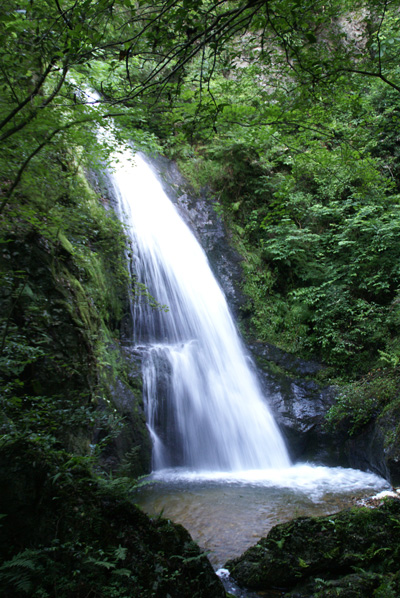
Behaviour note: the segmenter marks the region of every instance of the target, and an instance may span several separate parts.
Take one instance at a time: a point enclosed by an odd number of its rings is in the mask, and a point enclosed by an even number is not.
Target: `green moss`
[[[276,588],[284,589],[289,597],[294,589],[293,595],[306,596],[335,596],[335,588],[343,588],[343,596],[357,596],[354,592],[363,588],[372,589],[370,594],[359,593],[358,595],[373,595],[372,590],[391,584],[397,572],[397,563],[400,556],[400,500],[387,500],[381,507],[374,509],[355,507],[331,516],[312,518],[300,518],[273,528],[268,536],[238,558],[228,562],[226,566],[230,571],[232,576],[241,584],[252,589],[267,591]],[[361,570],[361,575],[352,575]]]
[[[61,232],[59,232],[58,237],[60,243],[64,250],[68,252],[69,254],[73,255],[74,251],[72,244],[69,241],[65,235]]]
[[[389,368],[380,368],[370,372],[359,380],[342,385],[336,403],[332,406],[327,415],[328,425],[332,428],[340,426],[348,430],[349,434],[353,435],[372,420],[395,409],[398,402],[399,380],[397,371]]]
[[[160,518],[152,521],[128,500],[130,489],[126,479],[117,484],[94,476],[88,459],[71,460],[67,454],[56,450],[51,451],[41,443],[21,439],[2,447],[0,454],[0,473],[5,486],[0,498],[0,507],[3,514],[3,531],[0,541],[0,592],[5,596],[41,598],[56,595],[60,598],[78,598],[89,595],[99,598],[157,598],[190,596],[194,598],[224,598],[225,593],[209,562],[183,527]]]

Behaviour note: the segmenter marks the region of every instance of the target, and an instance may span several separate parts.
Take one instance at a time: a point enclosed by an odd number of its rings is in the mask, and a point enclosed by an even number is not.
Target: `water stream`
[[[149,430],[153,441],[153,483],[138,490],[137,502],[151,514],[159,513],[185,525],[203,548],[210,551],[210,557],[216,568],[254,543],[275,524],[297,515],[321,514],[336,511],[352,502],[355,496],[369,495],[388,484],[374,475],[348,469],[320,467],[305,464],[292,466],[283,440],[268,407],[235,326],[222,291],[212,273],[204,252],[168,197],[149,163],[140,155],[136,154],[133,165],[131,152],[119,156],[111,180],[122,221],[126,224],[134,257],[132,265],[133,277],[145,286],[132,303],[132,316],[135,330],[133,342],[142,355],[145,403]]]
[[[135,275],[159,304],[167,306],[169,311],[152,307],[146,296],[139,297],[133,308],[135,342],[143,354],[143,368],[148,425],[153,439],[153,465],[155,470],[170,467],[182,466],[197,470],[226,471],[288,467],[290,463],[285,445],[261,391],[235,327],[223,293],[211,271],[205,253],[167,196],[150,166],[141,155],[136,155],[133,168],[129,156],[121,158],[112,179],[122,218],[127,225],[135,257]]]

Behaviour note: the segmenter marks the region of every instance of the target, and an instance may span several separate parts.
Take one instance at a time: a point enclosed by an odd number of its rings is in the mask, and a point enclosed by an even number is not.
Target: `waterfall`
[[[148,425],[153,441],[153,466],[155,470],[174,467],[184,467],[199,471],[231,471],[288,467],[290,463],[285,446],[277,426],[267,406],[233,321],[223,293],[212,273],[204,252],[164,191],[160,182],[145,158],[136,153],[132,164],[132,156],[128,152],[119,155],[110,178],[119,207],[119,214],[127,229],[133,249],[135,278],[147,288],[133,304],[134,342],[140,348],[143,358],[144,395]],[[154,308],[148,298],[147,291],[160,304]]]

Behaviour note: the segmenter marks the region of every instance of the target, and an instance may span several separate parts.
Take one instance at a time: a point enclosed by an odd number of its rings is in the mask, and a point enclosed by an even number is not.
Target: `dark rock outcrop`
[[[84,461],[63,463],[56,453],[46,453],[31,440],[20,440],[3,448],[0,454],[0,478],[3,484],[0,499],[0,511],[2,515],[0,590],[1,596],[27,596],[27,591],[19,590],[24,579],[24,586],[31,596],[58,596],[62,598],[79,598],[83,596],[128,596],[132,598],[225,598],[225,592],[209,561],[184,528],[160,517],[152,520],[124,496],[120,486],[102,482],[91,474]]]
[[[136,478],[151,471],[151,457],[152,447],[149,433],[147,428],[142,393],[142,379],[140,362],[130,347],[118,347],[114,346],[113,351],[119,356],[119,369],[124,373],[124,379],[120,376],[115,376],[115,371],[110,369],[107,376],[108,402],[99,400],[99,411],[107,413],[112,407],[120,420],[119,431],[108,439],[105,447],[100,456],[100,462],[105,469],[131,476]],[[101,429],[96,429],[93,440],[95,444],[99,443],[108,431]]]
[[[375,422],[367,424],[352,437],[344,430],[333,431],[327,428],[326,414],[335,401],[337,391],[336,387],[323,385],[313,378],[324,367],[316,362],[299,359],[265,343],[253,343],[248,346],[258,366],[258,373],[271,408],[286,439],[292,459],[296,461],[311,461],[322,465],[352,467],[366,471],[371,471],[387,479],[391,479],[391,470],[388,465],[384,447],[384,435]]]
[[[193,192],[175,164],[167,159],[160,157],[154,161],[161,174],[167,194],[177,207],[181,216],[194,234],[207,255],[212,271],[223,289],[230,308],[237,318],[246,301],[239,284],[243,276],[241,264],[242,258],[229,241],[229,232],[213,207],[215,202],[208,189],[203,189],[200,195]]]
[[[397,596],[400,589],[400,578],[398,574],[398,561],[400,557],[400,500],[389,499],[377,508],[355,507],[330,516],[314,518],[299,518],[273,528],[268,535],[238,558],[229,561],[226,565],[232,576],[239,584],[251,589],[264,591],[281,590],[281,596],[302,597],[327,597],[340,595],[346,598],[365,596]],[[385,593],[389,588],[393,591]]]

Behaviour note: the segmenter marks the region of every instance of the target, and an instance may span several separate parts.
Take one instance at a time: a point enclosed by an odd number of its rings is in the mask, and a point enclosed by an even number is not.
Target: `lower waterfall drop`
[[[290,462],[284,442],[263,397],[257,380],[251,368],[223,294],[210,269],[206,255],[166,194],[151,167],[139,153],[133,156],[128,152],[119,156],[110,179],[119,205],[120,217],[125,224],[133,247],[134,261],[133,268],[136,280],[144,285],[142,295],[133,305],[135,341],[143,356],[144,395],[148,425],[153,441],[153,470],[182,467],[198,471],[236,471],[290,467]],[[158,304],[155,308],[148,294],[155,298]]]

